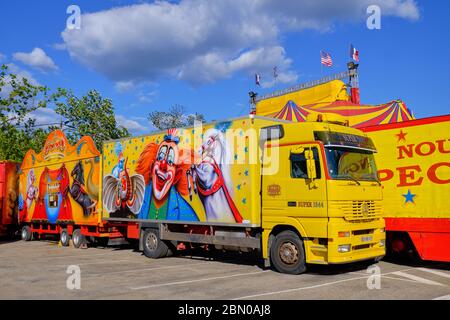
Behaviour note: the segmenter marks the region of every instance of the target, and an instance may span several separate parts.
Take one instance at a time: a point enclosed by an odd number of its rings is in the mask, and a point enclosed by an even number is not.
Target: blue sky
[[[16,71],[52,88],[66,87],[81,95],[90,89],[96,89],[113,100],[118,120],[137,135],[152,129],[146,120],[147,113],[156,110],[164,110],[176,103],[186,107],[188,113],[201,112],[210,120],[238,116],[248,113],[248,91],[255,90],[262,94],[345,70],[350,42],[360,51],[360,76],[361,98],[363,103],[382,103],[398,98],[402,98],[417,117],[448,114],[450,97],[450,67],[446,55],[450,50],[448,38],[450,5],[449,1],[375,0],[312,1],[308,0],[215,1],[189,0],[164,2],[107,0],[101,1],[84,0],[74,1],[27,1],[17,0],[0,2],[0,62],[12,65]],[[367,15],[365,10],[369,4],[378,4],[381,9],[381,30],[369,30],[366,26]],[[80,30],[66,30],[67,6],[77,4],[82,12]],[[321,68],[319,53],[322,49],[331,52],[334,62],[334,68]],[[280,75],[276,85],[271,85],[271,71],[274,64],[278,67]],[[54,117],[50,110],[35,115],[44,123]],[[254,82],[254,72],[261,73],[263,86],[256,88]]]

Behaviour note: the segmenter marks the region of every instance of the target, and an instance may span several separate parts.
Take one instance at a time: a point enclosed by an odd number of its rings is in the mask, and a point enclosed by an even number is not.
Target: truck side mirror
[[[306,151],[305,149],[305,155],[307,167],[307,171],[308,179],[309,179],[313,180],[317,178],[316,165],[314,157],[314,155],[311,149],[307,149]]]

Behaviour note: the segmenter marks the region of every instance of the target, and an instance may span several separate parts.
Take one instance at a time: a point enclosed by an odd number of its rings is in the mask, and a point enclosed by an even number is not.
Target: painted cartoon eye
[[[173,148],[170,148],[168,153],[167,162],[170,165],[174,165],[174,163],[175,153]]]
[[[165,145],[161,147],[158,153],[157,160],[160,161],[164,160],[165,156],[166,158],[167,149],[167,145],[166,147]]]

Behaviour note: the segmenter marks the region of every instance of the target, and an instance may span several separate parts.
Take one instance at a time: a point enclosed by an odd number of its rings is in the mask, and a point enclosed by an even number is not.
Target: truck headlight
[[[384,247],[385,245],[385,240],[380,240],[379,245],[380,247]]]
[[[385,228],[381,228],[380,231],[381,233],[385,233]]]
[[[338,248],[338,252],[342,253],[349,252],[351,247],[351,245],[350,244],[346,244],[344,245],[339,245]]]

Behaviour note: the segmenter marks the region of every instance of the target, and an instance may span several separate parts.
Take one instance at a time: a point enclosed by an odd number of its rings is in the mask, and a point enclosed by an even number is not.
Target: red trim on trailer
[[[450,242],[450,218],[385,218],[387,232],[407,232],[414,244],[415,248],[422,259],[425,260],[441,261],[450,262],[450,246],[448,245]]]
[[[68,225],[60,224],[52,224],[45,221],[33,221],[28,225],[30,225],[31,231],[40,234],[38,235],[55,234],[59,234],[63,228],[67,228],[69,234],[72,235],[75,229],[80,229],[82,234],[86,236],[101,237],[107,237],[112,239],[117,238],[123,238],[127,236],[128,228],[131,224],[135,228],[136,223],[108,223],[101,225],[93,226],[95,225],[82,225],[66,224]]]
[[[131,222],[127,224],[127,233],[126,231],[127,238],[135,239],[139,239],[140,235],[140,228],[138,223],[133,223]]]
[[[414,126],[422,125],[426,124],[430,124],[439,122],[450,121],[450,115],[441,115],[443,116],[438,116],[419,119],[412,120],[401,122],[385,124],[375,125],[376,126],[360,127],[359,129],[365,132],[379,131],[383,130],[400,128]]]

